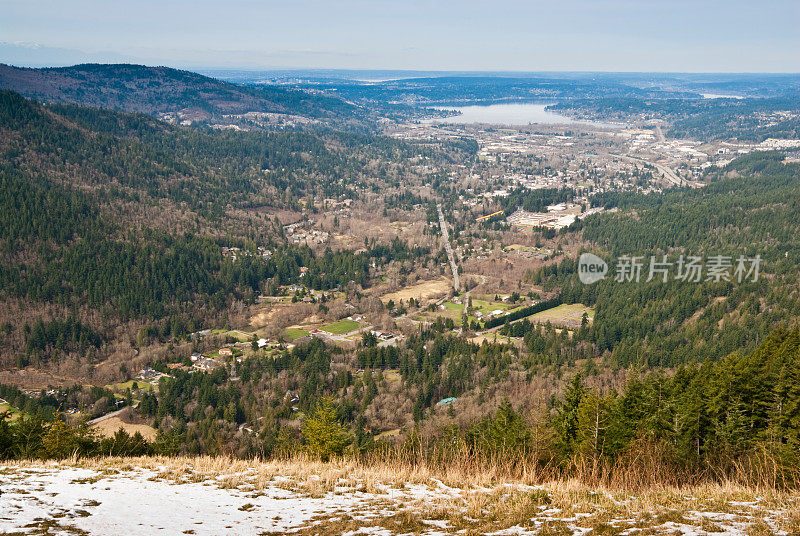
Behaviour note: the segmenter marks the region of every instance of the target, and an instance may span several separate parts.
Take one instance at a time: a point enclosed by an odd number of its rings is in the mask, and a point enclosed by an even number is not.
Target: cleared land
[[[337,335],[341,335],[352,331],[359,328],[360,326],[357,322],[349,320],[344,319],[333,323],[322,326],[320,329],[329,333]]]
[[[380,299],[386,304],[390,299],[397,303],[401,300],[406,302],[411,298],[425,300],[433,297],[445,295],[450,291],[452,283],[446,279],[443,278],[439,279],[421,282],[394,292],[383,295]]]
[[[157,388],[157,384],[152,384],[148,382],[141,380],[132,379],[125,382],[118,383],[111,385],[106,385],[106,388],[111,390],[116,393],[124,393],[128,389],[132,390],[141,389],[153,390]]]
[[[0,511],[0,534],[150,535],[155,534],[278,534],[303,535],[378,534],[385,535],[416,534],[431,536],[454,534],[555,535],[563,536],[639,534],[744,535],[799,534],[800,522],[797,493],[757,491],[733,485],[641,490],[633,493],[618,489],[590,487],[573,480],[535,483],[499,477],[488,468],[476,473],[451,472],[439,473],[422,465],[366,465],[343,461],[324,463],[302,458],[267,462],[206,457],[202,458],[157,458],[95,459],[56,463],[8,462],[0,471]]]
[[[151,441],[155,440],[157,433],[155,429],[150,426],[143,424],[132,424],[123,422],[119,417],[111,417],[95,424],[89,427],[104,437],[112,437],[121,428],[131,435],[139,432],[146,440]]]
[[[580,304],[563,304],[558,306],[535,314],[529,317],[530,321],[541,323],[545,323],[549,322],[552,324],[571,328],[576,327],[580,327],[584,311],[591,323],[594,317],[594,309]]]
[[[307,330],[299,328],[288,328],[284,330],[285,337],[289,340],[293,340],[309,335],[310,332]]]
[[[504,314],[525,306],[518,303],[513,303],[493,300],[493,296],[484,296],[482,300],[476,297],[472,297],[472,305],[473,313],[479,311],[484,315],[483,318],[479,318],[473,314],[469,316],[469,321],[478,321],[485,320],[492,313],[499,310]],[[433,321],[437,317],[450,318],[459,323],[460,323],[464,310],[464,305],[450,301],[446,301],[434,311],[423,310],[416,316],[417,320]]]

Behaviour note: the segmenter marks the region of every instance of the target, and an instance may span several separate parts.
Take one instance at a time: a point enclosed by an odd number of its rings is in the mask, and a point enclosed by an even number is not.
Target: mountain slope
[[[240,86],[194,73],[170,68],[123,64],[84,64],[61,68],[21,68],[0,64],[0,88],[13,90],[28,97],[48,102],[65,102],[152,114],[182,111],[194,120],[208,119],[226,114],[242,114],[248,112],[259,112],[298,115],[314,118],[344,117],[356,113],[358,109],[342,100],[330,97],[313,96],[303,92],[269,87],[250,87]]]

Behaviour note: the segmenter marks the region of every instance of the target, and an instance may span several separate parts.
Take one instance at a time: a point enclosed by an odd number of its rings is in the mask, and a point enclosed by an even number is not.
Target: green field
[[[497,302],[472,298],[472,305],[474,311],[479,311],[485,315],[490,313],[495,310],[501,310],[506,311],[518,307],[518,305],[505,302]]]
[[[359,328],[360,325],[354,321],[344,319],[324,326],[319,329],[330,333],[339,335],[344,334]]]
[[[284,331],[284,335],[286,339],[292,341],[299,338],[307,336],[310,332],[306,330],[298,328],[286,328]]]
[[[128,380],[130,381],[115,384],[111,385],[106,385],[106,388],[111,390],[116,393],[124,393],[128,389],[134,390],[133,385],[135,383],[137,383],[139,389],[148,389],[152,390],[154,387],[153,385],[142,380]]]
[[[494,301],[491,296],[483,296],[484,299],[472,298],[472,310],[475,312],[479,311],[486,316],[493,311],[497,310],[501,310],[504,314],[525,306],[518,303],[514,304],[508,302]],[[437,317],[450,318],[460,324],[464,309],[464,305],[448,301],[444,303],[444,309],[437,308],[434,312],[426,311],[421,311],[421,314],[415,318],[421,321],[432,321]],[[473,315],[469,316],[470,321],[478,321],[479,319]]]

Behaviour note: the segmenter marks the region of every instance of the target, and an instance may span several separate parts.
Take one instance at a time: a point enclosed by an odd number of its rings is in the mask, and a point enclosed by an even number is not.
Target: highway
[[[460,292],[460,285],[458,269],[455,259],[453,250],[449,240],[449,234],[444,217],[441,203],[437,204],[438,214],[442,235],[453,275],[454,283],[454,288],[456,293]]]
[[[665,179],[677,186],[684,186],[686,182],[675,174],[675,172],[663,165],[653,162],[648,161],[642,158],[616,154],[612,154],[611,156],[646,164],[653,166],[660,172]]]

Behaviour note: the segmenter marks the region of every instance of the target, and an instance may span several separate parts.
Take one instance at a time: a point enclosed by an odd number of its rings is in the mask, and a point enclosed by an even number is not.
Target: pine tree
[[[306,420],[302,429],[306,452],[327,462],[331,457],[343,455],[345,449],[351,442],[351,438],[347,429],[338,422],[336,408],[332,400],[328,398],[321,399],[313,413]]]

